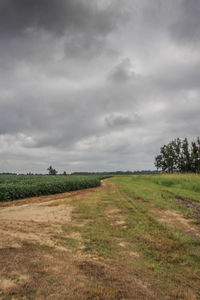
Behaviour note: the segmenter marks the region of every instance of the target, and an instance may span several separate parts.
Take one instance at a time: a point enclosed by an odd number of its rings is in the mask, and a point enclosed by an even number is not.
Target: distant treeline
[[[157,174],[161,172],[157,170],[143,170],[141,171],[119,171],[103,172],[74,172],[70,174],[73,175],[132,175],[136,174],[134,175],[145,174]]]
[[[155,166],[163,172],[174,173],[172,172],[188,173],[186,172],[195,173],[200,173],[200,138],[198,137],[196,141],[192,141],[190,145],[186,137],[183,141],[179,138],[175,139],[166,145],[162,146],[160,149],[160,154],[155,157]]]
[[[119,171],[101,172],[79,172],[67,173],[65,172],[61,174],[57,174],[57,176],[60,175],[130,175],[151,174],[158,174],[161,172],[157,170],[142,170],[140,171]],[[45,176],[48,174],[32,173],[30,172],[26,174],[21,174],[6,172],[2,172],[4,173],[0,173],[0,175],[41,175]]]
[[[17,173],[7,172],[0,172],[0,175],[17,175]]]

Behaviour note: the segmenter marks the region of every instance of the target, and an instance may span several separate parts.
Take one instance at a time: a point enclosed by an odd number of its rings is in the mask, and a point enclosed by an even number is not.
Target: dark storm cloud
[[[198,134],[200,106],[199,99],[200,95],[199,82],[200,78],[199,33],[199,1],[175,0],[99,0],[95,1],[85,0],[0,0],[0,163],[4,171],[35,172],[45,172],[50,163],[61,171],[89,170],[146,169],[153,169],[153,159],[162,144],[178,136],[192,139]]]
[[[62,0],[58,1],[54,0],[51,1],[47,0],[1,0],[0,5],[0,28],[1,34],[8,35],[24,34],[35,30],[42,29],[59,34],[63,34],[66,29],[76,29],[80,31],[88,30],[93,30],[102,34],[106,34],[112,27],[112,20],[106,17],[107,13],[99,10],[95,3],[89,3],[89,1],[77,0]]]
[[[106,37],[117,25],[120,19],[120,9],[112,9],[112,4],[105,8],[94,1],[82,0],[62,0],[58,1],[54,0],[51,1],[47,0],[9,0],[7,1],[1,0],[0,5],[0,36],[2,41],[0,49],[0,53],[4,60],[9,58],[13,61],[12,59],[33,61],[37,64],[41,60],[47,64],[49,59],[56,59],[52,55],[55,51],[59,52],[59,47],[63,48],[61,58],[89,58],[105,51],[110,51],[105,49]]]

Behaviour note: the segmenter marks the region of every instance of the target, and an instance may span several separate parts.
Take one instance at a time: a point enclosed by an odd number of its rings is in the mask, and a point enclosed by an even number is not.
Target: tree
[[[47,169],[49,173],[49,175],[55,175],[59,172],[51,166],[50,165]]]
[[[198,136],[197,141],[198,152],[198,156],[197,161],[198,159],[197,168],[197,172],[200,173],[200,139]]]
[[[198,138],[196,143],[194,142],[192,142],[191,149],[191,166],[192,172],[200,173],[200,139]]]
[[[169,143],[168,145],[165,145],[160,148],[160,154],[155,157],[155,165],[157,169],[161,169],[164,172],[169,172],[167,173],[176,172],[193,172],[200,173],[200,139],[198,138],[197,137],[197,142],[192,142],[190,147],[187,138],[186,138],[182,141],[181,139],[177,138]]]
[[[179,171],[184,172],[188,172],[192,171],[191,168],[191,157],[189,148],[189,144],[187,138],[185,138],[182,143],[182,147],[181,164],[181,170]]]
[[[178,170],[179,168],[179,160],[180,146],[181,144],[180,139],[174,139],[176,140],[172,141],[167,145],[162,146],[160,150],[160,154],[159,155],[155,157],[155,165],[157,168],[158,169],[162,169],[163,172],[166,172],[171,173]]]

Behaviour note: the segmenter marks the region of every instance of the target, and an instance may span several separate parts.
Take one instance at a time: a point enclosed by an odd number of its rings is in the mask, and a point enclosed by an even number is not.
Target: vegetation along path
[[[109,300],[118,299],[180,299],[191,300],[200,299],[200,233],[199,229],[200,219],[200,176],[194,175],[148,175],[143,176],[121,176],[103,180],[101,187],[61,194],[37,197],[9,202],[0,202],[0,299],[103,299]]]

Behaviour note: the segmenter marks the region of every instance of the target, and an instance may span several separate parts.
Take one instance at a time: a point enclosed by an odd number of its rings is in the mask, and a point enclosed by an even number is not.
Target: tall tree
[[[155,167],[156,165],[157,169],[161,169],[164,172],[168,172],[170,173],[175,171],[180,172],[196,172],[200,173],[200,139],[198,138],[197,137],[197,142],[192,142],[190,146],[188,141],[186,137],[183,141],[181,139],[177,138],[166,145],[162,146],[160,150],[160,154],[155,157]]]
[[[179,171],[184,172],[188,172],[192,171],[191,168],[191,158],[190,154],[189,145],[187,138],[185,138],[182,143],[182,147],[181,164],[181,170]]]
[[[197,168],[197,172],[200,173],[200,139],[198,136],[197,140],[198,154],[198,158],[197,161],[198,159]]]

